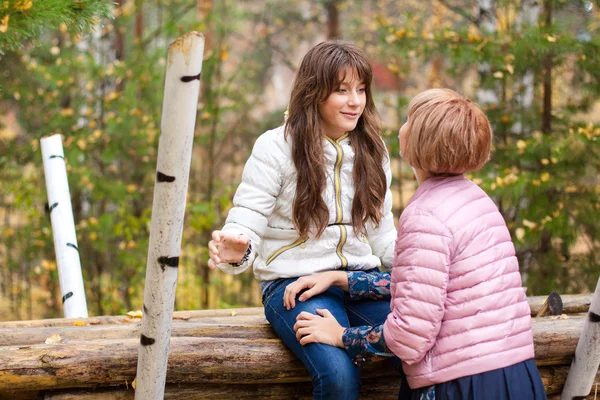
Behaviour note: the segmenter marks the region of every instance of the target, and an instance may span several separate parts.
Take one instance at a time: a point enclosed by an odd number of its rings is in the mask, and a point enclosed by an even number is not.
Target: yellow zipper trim
[[[347,231],[345,226],[343,225],[338,225],[340,226],[341,234],[340,242],[338,244],[336,251],[339,258],[340,258],[341,264],[342,269],[345,269],[347,267],[348,263],[347,259],[345,257],[342,253],[342,249],[346,241],[347,237]]]
[[[304,243],[308,240],[308,236],[304,236],[297,239],[296,241],[289,245],[283,247],[278,250],[269,257],[266,262],[266,265],[269,265],[273,260],[284,252],[300,245]]]
[[[341,182],[340,175],[341,167],[343,156],[343,151],[339,143],[342,140],[348,137],[350,133],[346,133],[335,140],[325,136],[328,141],[335,147],[337,154],[336,163],[335,161],[334,170],[335,196],[336,198],[336,218],[335,223],[337,224],[342,222],[343,216],[343,211],[341,201]]]

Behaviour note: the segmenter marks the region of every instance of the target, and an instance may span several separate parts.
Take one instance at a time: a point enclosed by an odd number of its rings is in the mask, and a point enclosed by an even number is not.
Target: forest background
[[[212,230],[222,226],[254,140],[263,132],[282,123],[295,70],[305,51],[328,37],[352,41],[366,50],[375,66],[375,99],[385,126],[383,134],[393,160],[394,213],[398,217],[416,186],[411,170],[398,157],[397,131],[406,117],[406,104],[411,97],[429,87],[450,87],[480,102],[495,130],[494,155],[486,167],[470,177],[493,197],[505,218],[516,245],[527,295],[592,292],[600,271],[600,36],[600,5],[598,1],[568,0],[219,0],[118,0],[113,3],[102,0],[7,0],[0,7],[0,320],[48,318],[62,316],[61,302],[39,140],[51,134],[62,133],[86,292],[90,315],[114,315],[141,308],[142,304],[167,46],[179,36],[193,30],[204,33],[206,42],[175,308],[180,310],[260,305],[260,290],[250,271],[234,277],[207,268],[207,244]]]

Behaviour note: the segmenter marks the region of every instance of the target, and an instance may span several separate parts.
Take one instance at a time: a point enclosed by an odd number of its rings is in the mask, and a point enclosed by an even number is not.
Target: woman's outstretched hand
[[[326,309],[316,309],[317,315],[306,312],[301,312],[297,317],[297,321],[293,328],[301,345],[305,345],[311,343],[319,343],[326,344],[342,348],[344,347],[342,338],[345,330],[337,321],[333,315]]]
[[[337,286],[347,291],[348,285],[347,274],[342,271],[329,271],[301,277],[297,280],[286,287],[283,299],[284,307],[288,310],[293,309],[296,304],[296,297],[301,291],[306,290],[298,298],[299,301],[305,301],[325,291],[332,286]]]
[[[212,232],[212,239],[208,244],[210,258],[208,262],[209,268],[214,269],[218,263],[237,263],[241,261],[247,251],[249,244],[249,239],[244,233],[236,233],[228,231],[221,231],[217,230]]]

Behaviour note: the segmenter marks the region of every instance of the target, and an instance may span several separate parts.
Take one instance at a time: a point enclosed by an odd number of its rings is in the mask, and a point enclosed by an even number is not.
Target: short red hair
[[[406,143],[406,149],[402,149],[402,157],[412,166],[425,171],[433,175],[454,175],[478,170],[488,161],[490,156],[493,136],[491,125],[481,108],[470,100],[449,89],[430,89],[419,94],[410,101],[408,108],[408,131]]]

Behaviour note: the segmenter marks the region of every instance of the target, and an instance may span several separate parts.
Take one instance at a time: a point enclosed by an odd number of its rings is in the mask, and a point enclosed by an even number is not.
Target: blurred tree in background
[[[590,111],[600,90],[598,5],[583,1],[470,0],[388,1],[367,2],[346,0],[233,1],[118,0],[110,17],[97,20],[94,34],[85,37],[63,20],[54,31],[29,29],[38,40],[23,33],[9,40],[0,36],[1,55],[0,170],[0,303],[11,305],[0,319],[36,318],[61,316],[58,282],[39,144],[41,136],[62,133],[90,315],[117,314],[141,307],[162,101],[166,48],[177,37],[193,29],[205,34],[206,43],[176,303],[176,309],[211,308],[260,304],[260,291],[250,272],[234,277],[207,270],[207,244],[212,230],[222,225],[254,139],[261,133],[282,123],[294,70],[305,51],[326,38],[338,37],[356,42],[373,57],[376,75],[376,99],[386,126],[385,136],[398,170],[394,195],[415,185],[407,169],[398,159],[396,132],[406,115],[405,105],[414,94],[429,87],[448,86],[478,100],[486,110],[496,132],[494,157],[484,171],[472,177],[496,199],[515,240],[529,294],[589,291],[600,270],[598,231],[600,226],[599,127],[591,122]],[[42,13],[36,1],[24,13]],[[12,13],[7,32],[17,24],[17,15]],[[396,214],[402,210],[402,200],[396,202]],[[88,0],[77,4],[102,4]],[[13,11],[21,2],[10,2]]]

